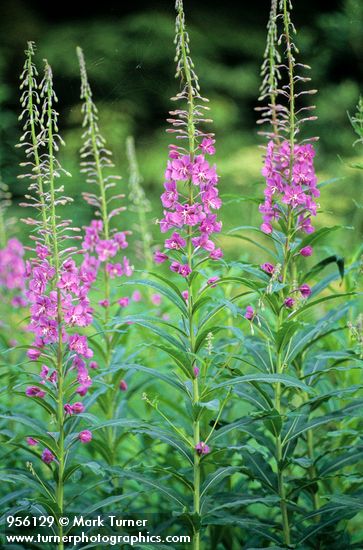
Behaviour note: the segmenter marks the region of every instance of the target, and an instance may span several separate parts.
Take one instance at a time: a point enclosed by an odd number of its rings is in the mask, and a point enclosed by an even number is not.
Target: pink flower
[[[90,369],[97,369],[99,366],[97,362],[95,361],[90,361],[89,366]]]
[[[182,295],[182,296],[186,302],[188,302],[189,294],[188,290],[186,290],[181,293]]]
[[[308,257],[312,255],[313,253],[313,248],[310,246],[305,246],[307,247],[303,247],[300,251],[300,254],[305,257]]]
[[[124,392],[126,392],[128,388],[128,386],[125,380],[122,379],[119,384],[119,389]]]
[[[207,138],[204,138],[199,146],[200,150],[201,149],[204,154],[214,155],[215,153],[215,148],[214,146],[215,140],[211,138],[205,137]]]
[[[253,320],[255,316],[255,312],[252,306],[247,306],[244,317],[248,320],[252,321]]]
[[[155,263],[160,263],[160,264],[165,262],[168,258],[168,257],[166,254],[159,251],[156,251],[154,254],[154,259]]]
[[[212,288],[215,288],[217,286],[216,284],[219,279],[219,277],[217,276],[213,276],[215,277],[212,277],[207,280],[207,284]]]
[[[85,408],[82,402],[76,402],[71,406],[73,414],[79,414],[83,412],[84,412]]]
[[[33,397],[44,398],[46,394],[45,392],[38,387],[36,386],[29,386],[26,390],[26,392],[25,392],[28,397]]]
[[[183,238],[182,239],[178,233],[174,232],[171,238],[165,240],[165,248],[171,249],[178,250],[186,246],[186,242]]]
[[[299,290],[301,294],[304,298],[308,298],[311,294],[311,289],[309,285],[308,284],[304,284],[299,287]]]
[[[105,308],[109,307],[110,303],[109,300],[105,299],[103,299],[98,302],[100,306]]]
[[[287,297],[284,301],[284,306],[289,309],[293,308],[294,304],[295,304],[295,300],[291,297]]]
[[[198,455],[205,455],[209,453],[210,453],[210,449],[208,445],[205,442],[201,441],[199,443],[195,445],[195,449]]]
[[[193,373],[195,378],[197,378],[199,375],[200,371],[199,367],[195,366],[193,368]]]
[[[186,277],[191,274],[191,269],[189,265],[187,264],[179,264],[181,263],[174,261],[176,262],[172,262],[170,269],[176,273],[180,274],[181,276]]]
[[[135,302],[140,302],[142,299],[142,295],[140,291],[134,291],[132,295],[132,300]]]
[[[160,294],[156,294],[156,293],[152,295],[151,298],[152,303],[157,306],[161,304],[162,300],[162,298]]]
[[[213,260],[218,260],[222,258],[223,257],[223,253],[221,249],[219,248],[216,249],[210,252],[209,257]]]
[[[185,155],[179,158],[171,160],[171,176],[172,180],[177,181],[186,181],[190,178],[192,166],[189,155]]]
[[[36,361],[39,357],[41,354],[41,350],[37,349],[32,349],[32,348],[28,350],[27,353],[28,358],[32,361]]]
[[[79,433],[78,438],[82,443],[89,443],[92,439],[92,432],[88,430],[84,430]]]
[[[66,415],[69,414],[67,415],[71,415],[73,414],[73,410],[72,405],[68,404],[65,404],[64,407],[64,411]]]
[[[262,270],[266,272],[267,274],[271,275],[273,274],[275,269],[273,265],[270,263],[265,263],[260,266]]]
[[[31,437],[27,437],[26,440],[27,444],[30,446],[36,446],[38,445],[38,441],[35,439]]]
[[[262,224],[261,225],[260,227],[263,232],[267,234],[271,234],[273,230],[272,227],[273,226],[269,223],[266,223],[266,222]]]
[[[118,305],[119,303],[120,307],[124,308],[128,306],[129,304],[129,298],[127,297],[123,297],[118,300]]]
[[[111,264],[113,263],[109,263],[106,265],[106,269],[111,279],[114,279],[115,277],[119,277],[123,275],[123,269],[120,263]]]
[[[96,251],[98,255],[98,259],[102,262],[107,260],[113,257],[117,254],[118,249],[118,245],[112,240],[101,240],[97,243],[96,247]]]
[[[87,342],[87,338],[86,336],[82,336],[78,334],[74,334],[70,336],[69,341],[69,348],[74,351],[80,355],[89,358],[93,356],[93,352],[92,350],[88,348]]]
[[[41,457],[44,463],[49,464],[55,460],[55,457],[52,452],[48,449],[44,449],[44,450]]]

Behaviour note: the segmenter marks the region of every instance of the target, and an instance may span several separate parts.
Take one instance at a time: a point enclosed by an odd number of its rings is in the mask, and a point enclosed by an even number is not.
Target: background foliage
[[[21,132],[17,120],[18,98],[18,78],[26,39],[36,40],[38,48],[38,58],[47,57],[53,67],[61,112],[61,131],[67,145],[62,162],[74,177],[68,184],[68,192],[75,197],[81,222],[89,219],[90,211],[80,197],[85,185],[78,168],[78,152],[81,129],[78,70],[75,48],[80,45],[87,55],[89,75],[100,112],[103,132],[107,137],[120,173],[127,180],[126,136],[134,134],[146,192],[153,205],[150,221],[161,215],[157,199],[165,163],[165,115],[170,107],[169,97],[175,94],[173,52],[174,15],[172,2],[153,2],[152,7],[141,0],[132,6],[104,1],[101,6],[78,6],[55,13],[51,5],[41,2],[3,2],[1,7],[0,86],[1,121],[0,168],[3,180],[11,186],[16,202],[20,200],[25,184],[17,181],[19,151],[13,150]],[[217,161],[221,178],[221,193],[251,196],[262,192],[261,155],[256,145],[261,142],[256,133],[254,108],[260,82],[259,68],[264,48],[269,2],[265,0],[246,6],[228,0],[221,5],[202,1],[187,3],[189,30],[192,37],[195,61],[205,95],[209,98],[213,110],[214,128],[218,140]],[[358,207],[362,174],[351,169],[348,164],[357,160],[356,150],[351,147],[352,133],[347,114],[354,112],[363,75],[362,51],[363,47],[363,4],[358,0],[346,0],[329,2],[309,0],[294,6],[294,21],[299,30],[298,45],[312,68],[313,86],[320,91],[315,97],[318,119],[313,130],[319,137],[317,165],[319,179],[338,178],[321,197],[324,211],[319,217],[320,226],[337,223],[356,226],[356,232],[337,232],[333,238],[343,248],[347,241],[360,242],[363,225],[362,209]],[[259,222],[257,209],[232,204],[224,206],[225,230],[238,225],[242,216],[246,226]],[[234,254],[234,244],[228,240],[222,244]]]

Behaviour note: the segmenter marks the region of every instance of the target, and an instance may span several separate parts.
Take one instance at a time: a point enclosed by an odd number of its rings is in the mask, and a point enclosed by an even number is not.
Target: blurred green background
[[[100,112],[101,129],[113,151],[118,173],[122,175],[121,189],[127,194],[128,169],[125,148],[126,136],[135,135],[138,157],[147,195],[153,206],[149,214],[150,226],[157,241],[158,231],[153,222],[162,214],[158,199],[162,188],[168,141],[165,118],[172,105],[169,99],[179,89],[174,77],[174,0],[148,2],[140,0],[129,5],[104,1],[97,6],[81,3],[65,7],[52,3],[3,0],[0,10],[0,133],[0,167],[2,179],[10,186],[14,199],[12,214],[24,215],[17,205],[25,191],[25,183],[17,179],[22,151],[13,147],[22,133],[17,119],[19,95],[18,82],[26,40],[37,42],[37,61],[40,69],[45,56],[53,67],[56,90],[59,98],[60,130],[67,144],[61,153],[61,162],[73,175],[65,182],[67,191],[76,201],[76,223],[81,226],[90,219],[92,213],[80,196],[86,186],[78,167],[81,127],[78,68],[75,49],[78,44],[84,49],[95,100]],[[300,50],[300,60],[312,66],[313,87],[320,91],[314,98],[318,120],[306,128],[307,135],[320,135],[316,165],[320,181],[339,178],[323,189],[321,200],[322,211],[317,226],[337,224],[354,225],[356,230],[337,233],[332,247],[346,251],[362,240],[363,224],[362,174],[348,166],[362,154],[362,149],[352,147],[354,136],[347,113],[354,113],[363,82],[363,0],[296,0],[294,5],[293,19],[298,30],[297,44]],[[263,182],[260,175],[262,150],[257,146],[263,142],[256,132],[256,107],[260,81],[259,70],[265,45],[265,30],[270,6],[267,0],[235,3],[230,0],[220,2],[184,0],[193,56],[204,96],[209,98],[217,141],[217,161],[221,195],[262,196]],[[222,214],[225,230],[237,225],[260,224],[256,203],[226,201]],[[121,230],[134,225],[133,213],[129,212],[117,219]],[[236,241],[225,238],[224,246],[234,255]],[[15,227],[21,237],[26,230],[20,223]]]

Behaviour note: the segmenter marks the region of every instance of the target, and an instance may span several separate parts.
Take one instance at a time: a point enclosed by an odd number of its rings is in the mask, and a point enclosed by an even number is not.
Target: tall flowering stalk
[[[198,275],[198,268],[209,259],[217,260],[223,256],[221,249],[216,246],[211,236],[222,229],[215,213],[221,206],[217,185],[218,181],[216,167],[207,160],[215,152],[213,135],[199,129],[199,125],[210,121],[205,118],[206,99],[201,96],[198,80],[190,54],[189,37],[185,27],[185,19],[182,0],[176,0],[176,55],[175,60],[177,64],[176,77],[180,78],[182,89],[173,100],[186,104],[186,108],[178,107],[170,112],[171,118],[167,119],[171,126],[169,133],[176,137],[179,143],[170,145],[169,159],[165,175],[164,192],[160,198],[164,207],[164,217],[160,222],[160,228],[163,233],[172,230],[172,234],[165,240],[164,251],[157,251],[154,258],[157,263],[168,262],[170,270],[176,273],[185,280],[185,287],[182,293],[187,305],[183,322],[188,338],[188,353],[192,359],[188,369],[189,375],[192,379],[193,433],[194,454],[193,459],[193,512],[198,519],[201,513],[201,463],[203,456],[209,453],[210,449],[202,437],[199,411],[200,397],[199,367],[194,357],[198,352],[195,307],[198,297],[195,281]],[[200,549],[200,527],[197,521],[194,526],[193,539],[193,549]]]
[[[40,217],[29,217],[24,220],[33,230],[31,236],[34,245],[33,256],[27,266],[28,284],[27,297],[30,303],[30,316],[29,331],[34,334],[34,340],[28,352],[28,359],[41,365],[37,384],[27,386],[26,393],[28,398],[36,400],[48,412],[55,423],[56,433],[33,434],[27,439],[30,447],[44,446],[41,456],[42,460],[53,469],[55,487],[54,494],[47,490],[47,506],[60,518],[64,513],[64,490],[67,463],[70,457],[70,450],[77,440],[84,442],[84,433],[87,432],[87,442],[93,437],[87,430],[77,435],[72,433],[73,425],[69,418],[84,411],[84,406],[78,398],[86,395],[91,384],[86,362],[94,354],[88,346],[86,336],[79,334],[77,327],[84,327],[92,323],[92,309],[89,304],[88,293],[91,286],[85,266],[77,267],[72,255],[78,251],[78,246],[70,246],[70,239],[75,239],[77,230],[71,226],[71,221],[62,219],[58,214],[59,207],[72,201],[64,193],[64,186],[57,184],[57,180],[69,174],[61,167],[56,154],[63,142],[58,133],[58,114],[55,108],[57,98],[54,91],[51,66],[45,61],[44,78],[38,87],[35,77],[36,71],[31,59],[35,47],[28,45],[26,66],[23,75],[23,88],[27,82],[29,87],[22,97],[24,123],[24,133],[21,143],[26,144],[27,162],[31,169],[27,176],[30,180],[28,204],[40,211]],[[63,526],[58,521],[58,529],[60,537],[59,550],[63,549]],[[32,101],[26,99],[29,94],[41,103],[41,110],[35,109]],[[40,482],[41,488],[45,487],[31,466],[31,471]],[[27,143],[28,135],[32,139]]]
[[[275,262],[265,261],[255,273],[259,286],[257,307],[248,306],[244,316],[251,324],[252,336],[244,351],[244,358],[259,370],[267,368],[268,373],[259,375],[261,381],[255,385],[258,414],[273,439],[273,447],[265,434],[261,440],[269,451],[272,467],[262,457],[245,457],[247,469],[252,479],[259,479],[264,487],[277,494],[279,506],[278,522],[282,534],[280,540],[279,529],[269,533],[275,542],[289,548],[293,545],[302,545],[308,540],[317,541],[328,517],[333,522],[332,508],[322,507],[319,495],[319,481],[324,478],[324,468],[319,469],[318,458],[314,442],[314,428],[327,423],[344,414],[338,407],[331,416],[328,412],[315,417],[316,409],[314,393],[322,390],[328,400],[333,399],[334,391],[325,393],[325,387],[320,385],[320,377],[314,375],[314,352],[309,356],[309,343],[325,353],[325,362],[330,360],[329,346],[322,340],[333,330],[338,332],[343,329],[339,324],[350,305],[329,312],[321,319],[317,319],[313,328],[303,323],[311,308],[326,301],[349,295],[336,293],[313,300],[328,285],[323,280],[312,289],[309,283],[329,263],[337,262],[340,276],[344,275],[344,267],[337,256],[332,256],[316,264],[313,269],[307,271],[304,265],[314,251],[312,245],[330,231],[327,227],[316,232],[312,222],[318,211],[317,200],[320,194],[313,162],[315,155],[313,144],[316,138],[301,140],[302,125],[317,118],[311,113],[313,107],[298,103],[301,97],[313,95],[316,90],[305,90],[304,85],[311,79],[298,73],[309,68],[296,61],[298,51],[294,43],[295,29],[291,20],[291,0],[272,0],[265,57],[262,67],[261,100],[268,104],[258,109],[262,114],[259,123],[270,127],[262,132],[268,140],[262,173],[266,181],[265,198],[259,209],[263,218],[261,228],[271,242],[271,256]],[[306,485],[300,494],[297,488],[303,485],[295,465],[299,464],[301,447],[306,457]],[[319,525],[314,528],[301,529],[299,523],[312,520]],[[266,393],[262,386],[263,382],[272,384]],[[313,511],[308,511],[311,503]]]
[[[83,145],[81,149],[81,170],[86,176],[86,182],[95,187],[95,192],[87,192],[83,194],[86,201],[94,208],[96,217],[85,230],[85,236],[82,245],[86,263],[93,282],[98,282],[98,273],[103,274],[100,289],[102,293],[99,303],[100,313],[96,311],[97,319],[102,325],[101,334],[102,342],[97,342],[97,349],[101,355],[102,363],[93,362],[93,368],[101,367],[109,389],[99,399],[103,412],[110,421],[114,417],[118,402],[117,394],[126,391],[127,385],[123,379],[119,379],[120,374],[116,364],[112,364],[120,334],[111,332],[109,324],[112,317],[111,312],[128,306],[129,298],[118,296],[115,283],[122,277],[131,277],[133,269],[123,252],[128,246],[127,237],[130,231],[119,231],[111,227],[112,219],[125,210],[125,206],[116,206],[125,195],[112,193],[121,177],[112,173],[113,164],[111,151],[107,149],[106,142],[99,129],[97,108],[93,100],[92,92],[88,79],[85,60],[82,50],[78,46],[77,53],[80,67],[83,122]],[[105,429],[108,449],[107,457],[111,465],[115,460],[117,450],[116,437],[113,426]]]

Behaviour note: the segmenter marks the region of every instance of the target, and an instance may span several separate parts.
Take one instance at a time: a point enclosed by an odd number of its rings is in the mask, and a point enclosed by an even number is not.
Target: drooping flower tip
[[[260,266],[260,267],[263,271],[270,275],[274,274],[275,268],[272,263],[265,263]]]
[[[48,464],[52,463],[55,459],[55,457],[53,453],[48,449],[44,449],[44,450],[41,457],[44,463]]]
[[[120,391],[125,392],[127,391],[128,387],[128,386],[127,382],[123,379],[122,379],[119,384],[119,387]]]
[[[310,246],[305,246],[307,247],[303,247],[300,251],[300,254],[305,257],[308,257],[312,255],[313,253],[313,248]]]
[[[208,445],[205,442],[201,441],[199,443],[195,445],[195,449],[198,455],[205,455],[210,453],[210,449]]]
[[[93,436],[91,431],[87,430],[84,430],[79,433],[78,438],[81,442],[82,443],[89,443],[92,439]]]
[[[252,306],[247,306],[244,317],[248,320],[251,321],[253,320],[255,316],[255,312]]]

